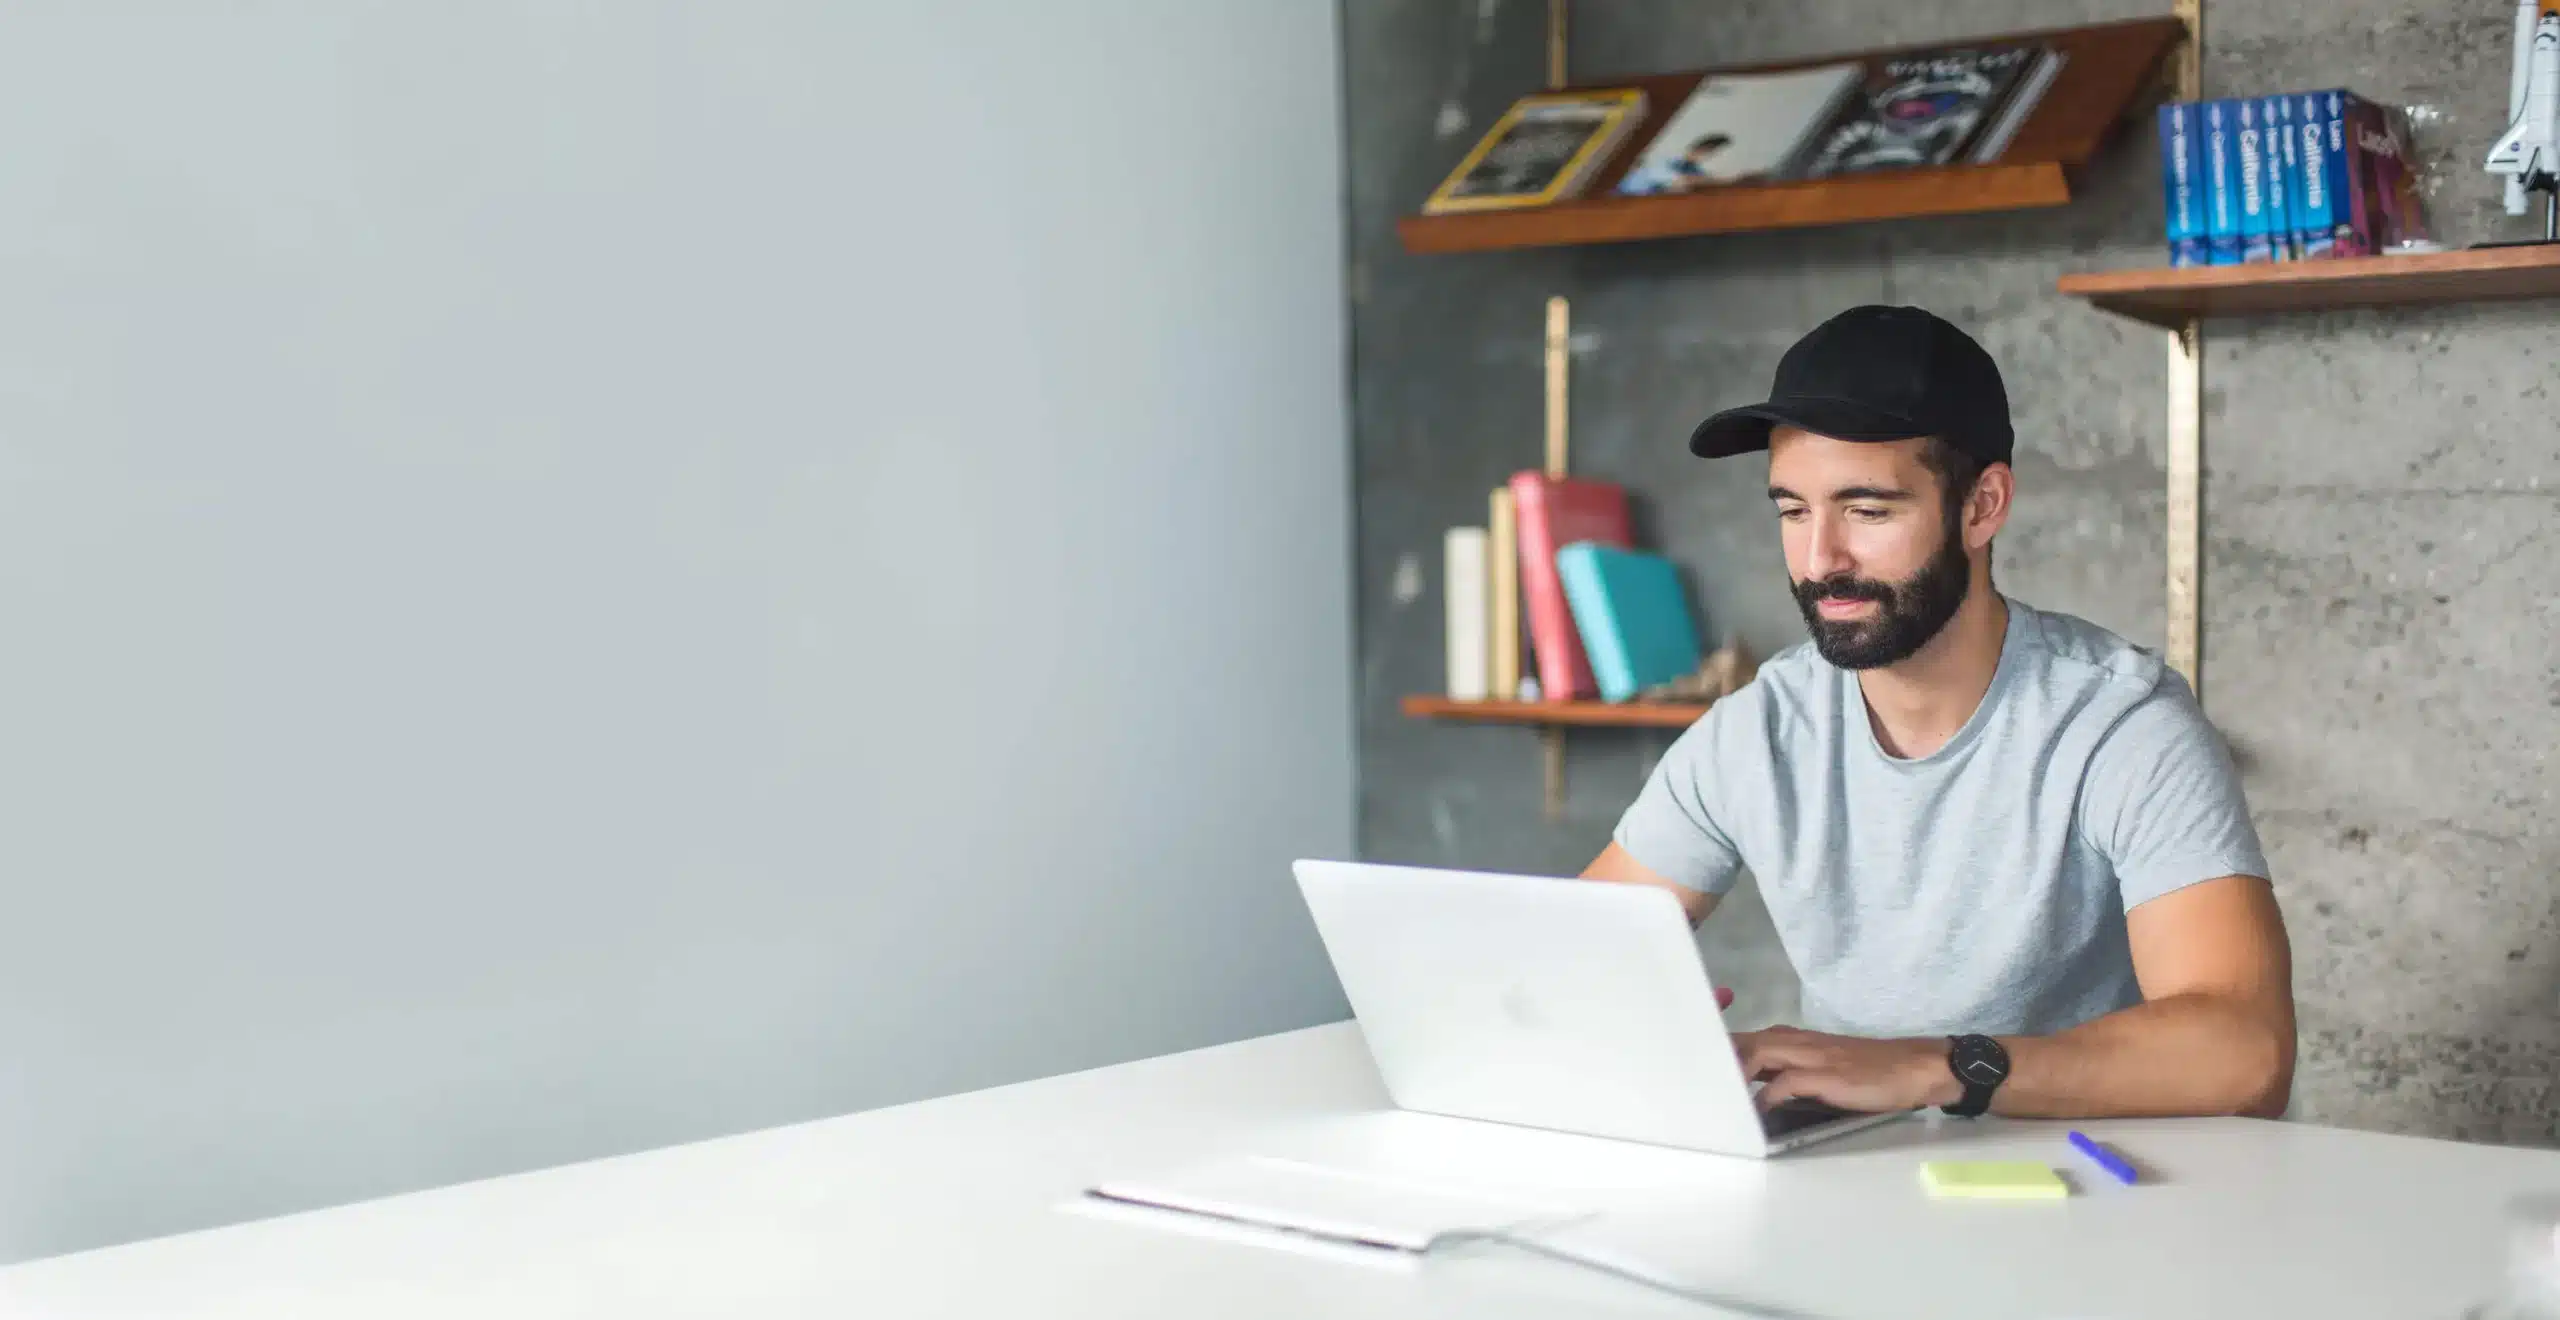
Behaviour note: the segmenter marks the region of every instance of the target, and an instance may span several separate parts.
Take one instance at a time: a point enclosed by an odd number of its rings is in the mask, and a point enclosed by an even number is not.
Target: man
[[[2005,599],[1992,588],[1992,543],[2011,512],[2013,439],[2004,384],[1988,353],[1957,328],[1917,308],[1859,307],[1815,329],[1783,357],[1769,402],[1711,416],[1691,437],[1692,452],[1712,459],[1765,449],[1785,558],[1812,642],[1777,656],[1676,741],[1585,875],[1667,888],[1699,922],[1748,867],[1802,980],[1807,1030],[1785,1026],[1736,1036],[1764,1106],[1804,1095],[1853,1111],[1921,1107],[2053,1117],[2283,1113],[2295,1056],[2289,946],[2234,769],[2184,681],[2150,654],[2087,622]]]

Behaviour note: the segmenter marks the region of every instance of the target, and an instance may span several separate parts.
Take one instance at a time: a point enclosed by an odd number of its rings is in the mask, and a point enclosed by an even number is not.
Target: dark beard
[[[1860,670],[1892,665],[1910,657],[1942,631],[1969,595],[1970,561],[1953,518],[1947,540],[1914,577],[1901,583],[1884,583],[1841,574],[1815,582],[1794,582],[1791,587],[1820,656],[1838,668]],[[1825,599],[1878,601],[1878,612],[1866,619],[1830,620],[1819,616],[1815,605]]]

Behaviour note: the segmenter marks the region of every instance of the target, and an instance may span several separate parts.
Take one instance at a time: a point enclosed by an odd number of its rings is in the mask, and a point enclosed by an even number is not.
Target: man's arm
[[[1653,871],[1639,862],[1617,843],[1613,842],[1582,871],[1582,878],[1614,882],[1650,885],[1670,892],[1678,899],[1692,926],[1702,923],[1717,905],[1719,895],[1704,892],[1681,885]]]
[[[2054,1117],[2219,1114],[2280,1118],[2289,1103],[2296,1049],[2289,942],[2269,882],[2253,876],[2230,876],[2171,892],[2133,909],[2126,917],[2133,962],[2146,1002],[2053,1036],[2002,1041],[2011,1054],[2012,1074],[1994,1095],[1993,1111],[2021,1116]]]
[[[1994,1094],[1994,1112],[2031,1117],[2095,1117],[2233,1114],[2278,1118],[2289,1100],[2296,1051],[2290,949],[2269,882],[2254,876],[2231,875],[2178,889],[2137,906],[2126,917],[2134,967],[2146,1002],[2051,1036],[2002,1038],[2011,1060],[2010,1078]],[[1935,1038],[1877,1041],[1777,1028],[1736,1036],[1746,1074],[1769,1081],[1759,1097],[1764,1106],[1807,1095],[1846,1109],[1880,1111],[1955,1103],[1963,1091],[1947,1065],[1947,1041]]]

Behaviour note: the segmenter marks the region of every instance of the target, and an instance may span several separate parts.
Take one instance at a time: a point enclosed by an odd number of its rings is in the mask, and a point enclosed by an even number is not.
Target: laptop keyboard
[[[1844,1110],[1810,1098],[1799,1098],[1784,1102],[1761,1112],[1760,1117],[1765,1135],[1773,1141],[1807,1128],[1852,1115],[1853,1111]]]

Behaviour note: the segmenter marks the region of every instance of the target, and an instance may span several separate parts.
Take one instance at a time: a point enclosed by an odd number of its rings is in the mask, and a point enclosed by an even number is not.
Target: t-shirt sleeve
[[[2126,910],[2193,884],[2230,875],[2268,876],[2268,868],[2229,753],[2182,681],[2172,676],[2114,727],[2094,753],[2083,785],[2082,828],[2085,839],[2112,863]]]
[[[1717,823],[1707,801],[1707,789],[1718,781],[1714,764],[1723,714],[1740,704],[1729,698],[1692,726],[1667,751],[1613,831],[1612,839],[1641,865],[1683,887],[1713,895],[1726,894],[1737,881],[1742,863],[1736,846]]]

